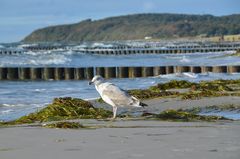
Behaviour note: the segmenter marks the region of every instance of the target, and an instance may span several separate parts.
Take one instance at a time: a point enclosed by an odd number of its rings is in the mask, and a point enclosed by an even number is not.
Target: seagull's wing
[[[106,98],[104,99],[108,98],[107,99],[112,101],[116,106],[124,106],[131,105],[132,102],[133,104],[133,98],[125,91],[115,85],[110,83],[106,83],[102,88],[102,95],[103,99]]]

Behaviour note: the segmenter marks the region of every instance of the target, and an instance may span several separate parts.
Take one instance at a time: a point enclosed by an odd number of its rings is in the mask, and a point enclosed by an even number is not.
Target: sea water
[[[58,51],[53,52],[47,51],[49,52],[27,52],[20,55],[0,55],[0,66],[3,67],[15,66],[16,67],[25,67],[50,66],[73,67],[96,67],[98,66],[102,67],[113,66],[149,66],[182,65],[186,65],[190,66],[195,65],[240,65],[240,57],[232,56],[225,56],[234,52],[232,51],[221,52],[207,53],[199,53],[177,54],[151,54],[145,55],[147,54],[121,55],[116,56],[112,55],[89,55],[78,52],[69,51],[63,52],[56,52]]]
[[[95,66],[149,66],[172,65],[240,65],[240,57],[224,56],[232,52],[206,53],[202,53],[178,55],[124,55],[120,56],[94,55],[88,55],[80,53],[76,53],[69,51],[71,52],[57,53],[59,52],[49,53],[50,52],[41,53],[29,52],[22,55],[0,55],[0,67],[15,66],[31,67],[44,66],[84,67]],[[40,109],[50,103],[55,97],[73,97],[87,99],[98,98],[99,96],[94,87],[88,85],[88,80],[74,81],[53,81],[0,81],[0,120],[6,121],[15,119],[21,116]],[[114,83],[126,90],[140,88],[144,88],[161,83],[167,82],[173,79],[182,80],[188,80],[194,82],[198,82],[202,80],[227,79],[240,79],[240,74],[219,74],[215,73],[197,74],[184,73],[182,74],[172,74],[154,77],[145,78],[123,79],[110,79],[109,81]],[[236,114],[233,118],[236,119]]]

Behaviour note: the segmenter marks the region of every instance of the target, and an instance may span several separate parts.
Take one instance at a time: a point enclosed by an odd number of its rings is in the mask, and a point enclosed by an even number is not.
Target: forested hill
[[[36,30],[25,38],[23,41],[28,42],[49,42],[58,41],[69,42],[92,41],[107,40],[105,41],[114,40],[124,40],[143,39],[144,37],[161,38],[167,38],[186,37],[204,35],[211,36],[233,34],[240,34],[240,14],[219,17],[210,15],[196,15],[174,14],[136,14],[134,15],[129,15],[116,17],[112,17],[100,20],[85,20],[78,23],[65,25],[52,26]]]

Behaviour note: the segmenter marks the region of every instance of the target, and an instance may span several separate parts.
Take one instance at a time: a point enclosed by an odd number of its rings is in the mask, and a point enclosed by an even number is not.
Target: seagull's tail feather
[[[141,102],[138,104],[142,107],[145,107],[149,105],[146,104]]]
[[[136,107],[143,107],[148,106],[148,105],[139,101],[136,97],[132,96],[131,95],[133,102],[134,103],[130,104]]]

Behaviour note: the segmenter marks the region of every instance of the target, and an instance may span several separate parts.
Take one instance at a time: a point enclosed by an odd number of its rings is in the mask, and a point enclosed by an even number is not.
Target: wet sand
[[[39,127],[21,126],[5,128],[0,128],[0,159],[50,159],[54,158],[63,159],[80,158],[89,159],[98,158],[109,159],[144,158],[153,159],[157,158],[170,159],[194,159],[239,159],[240,153],[240,121],[197,122],[172,122],[162,121],[117,119],[116,121],[79,120],[79,122],[86,126],[90,126],[99,127],[96,129],[79,129],[75,130],[65,129],[52,129]],[[216,98],[205,98],[198,100],[184,100],[168,98],[160,99],[154,99],[145,101],[149,106],[146,111],[162,111],[170,108],[174,109],[223,104],[236,104],[240,103],[240,97],[218,97]]]
[[[118,120],[114,122],[85,120],[81,123],[87,123],[91,125],[98,124],[102,124],[110,126],[109,128],[91,129],[66,130],[41,128],[39,127],[25,127],[3,128],[0,129],[0,159],[12,159],[16,158],[21,159],[50,159],[54,158],[63,159],[79,158],[90,159],[96,158],[109,159],[144,158],[153,159],[157,158],[172,159],[205,159],[209,158],[214,159],[239,159],[240,153],[240,121],[228,122],[215,122],[211,123],[201,122],[174,122],[152,121],[124,121]]]

